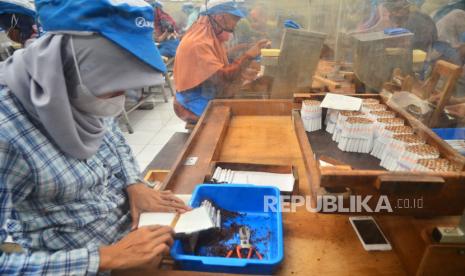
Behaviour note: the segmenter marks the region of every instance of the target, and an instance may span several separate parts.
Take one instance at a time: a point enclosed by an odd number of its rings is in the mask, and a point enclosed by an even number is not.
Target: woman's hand
[[[261,49],[266,48],[271,46],[271,42],[269,40],[265,39],[259,41],[245,53],[248,56],[252,59],[261,55]]]
[[[100,259],[99,271],[101,272],[110,270],[121,269],[127,269],[141,267],[147,267],[154,266],[162,255],[169,253],[169,249],[173,243],[173,231],[171,227],[151,226],[149,227],[143,227],[130,233],[120,241],[115,244],[110,246],[102,247],[99,249]]]
[[[149,188],[145,184],[139,183],[130,186],[126,189],[129,196],[129,201],[132,220],[132,229],[136,229],[139,221],[139,217],[141,213],[146,212],[173,212],[183,213],[192,209],[185,205],[183,201],[175,196],[169,191],[159,191]]]

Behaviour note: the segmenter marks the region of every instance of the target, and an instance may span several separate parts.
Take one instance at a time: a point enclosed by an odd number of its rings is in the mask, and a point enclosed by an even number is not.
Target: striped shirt
[[[108,130],[98,151],[94,156],[86,160],[78,160],[64,155],[50,138],[40,123],[28,115],[18,100],[7,87],[0,87],[0,244],[9,236],[23,248],[23,253],[11,254],[0,252],[0,274],[59,275],[97,275],[99,264],[98,246],[112,244],[130,231],[130,216],[125,188],[130,184],[139,182],[140,171],[131,151],[117,125],[113,120],[106,122]]]

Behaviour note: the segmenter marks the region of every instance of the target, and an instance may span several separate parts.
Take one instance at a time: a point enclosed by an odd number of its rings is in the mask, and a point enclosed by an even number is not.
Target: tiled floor
[[[154,110],[136,110],[128,115],[134,129],[134,133],[132,134],[125,132],[125,136],[135,155],[141,169],[143,171],[154,158],[168,141],[175,132],[186,132],[185,127],[185,123],[176,116],[173,110],[172,101],[172,97],[168,103],[160,102],[160,100],[156,99]],[[125,130],[124,125],[121,129]]]

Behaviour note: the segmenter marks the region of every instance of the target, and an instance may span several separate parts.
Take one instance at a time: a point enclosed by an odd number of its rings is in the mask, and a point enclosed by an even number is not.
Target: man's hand
[[[141,267],[147,267],[155,265],[157,261],[162,254],[169,254],[169,249],[173,243],[173,232],[170,227],[153,226],[149,227],[143,227],[130,233],[120,241],[113,245],[100,248],[99,252],[100,256],[99,272],[118,269],[127,269]]]
[[[265,39],[258,41],[253,47],[248,50],[245,54],[251,58],[253,58],[257,57],[261,55],[261,49],[266,48],[271,46],[271,42],[269,40]]]
[[[191,210],[191,208],[185,205],[183,201],[175,196],[169,191],[157,191],[148,187],[144,184],[140,183],[139,184],[135,184],[128,187],[127,190],[129,197],[130,208],[132,220],[132,229],[136,229],[139,221],[139,217],[141,213],[146,212],[173,212],[183,213],[187,211]]]

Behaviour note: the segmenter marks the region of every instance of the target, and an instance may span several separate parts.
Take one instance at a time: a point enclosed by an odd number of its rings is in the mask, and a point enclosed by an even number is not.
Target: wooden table
[[[191,193],[196,185],[203,182],[208,166],[212,161],[260,163],[282,165],[292,165],[298,167],[300,195],[311,195],[306,171],[291,117],[292,101],[283,100],[253,101],[238,101],[215,101],[204,115],[189,139],[166,181],[166,188],[180,194]],[[407,275],[395,252],[366,252],[359,241],[348,220],[348,216],[311,213],[300,207],[295,213],[283,213],[285,258],[277,274],[281,275]],[[158,275],[196,275],[191,272],[155,269],[151,270],[131,271],[121,274]],[[194,167],[184,166],[185,157],[195,156],[200,158]]]

